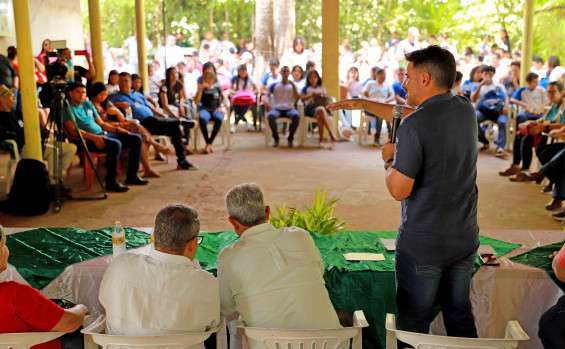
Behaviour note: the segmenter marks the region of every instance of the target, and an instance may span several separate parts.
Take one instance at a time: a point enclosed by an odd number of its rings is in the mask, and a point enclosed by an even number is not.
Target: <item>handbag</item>
[[[232,104],[238,106],[248,106],[255,105],[256,103],[256,99],[255,94],[249,91],[238,91],[232,98]]]

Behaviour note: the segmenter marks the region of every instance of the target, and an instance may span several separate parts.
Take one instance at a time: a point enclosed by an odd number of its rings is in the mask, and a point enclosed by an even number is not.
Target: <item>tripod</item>
[[[63,90],[56,90],[50,106],[51,110],[47,124],[51,130],[53,130],[55,135],[54,139],[53,158],[53,179],[55,183],[54,212],[57,213],[61,210],[63,201],[61,196],[62,184],[62,145],[64,142],[64,137],[62,121],[63,117],[63,109],[69,115],[74,128],[79,138],[79,147],[81,146],[86,155],[88,160],[96,175],[97,180],[103,192],[103,196],[91,197],[85,197],[75,198],[71,196],[69,199],[82,200],[97,200],[106,199],[108,196],[97,169],[93,161],[73,114],[68,101]],[[47,137],[44,137],[43,150],[45,152]]]

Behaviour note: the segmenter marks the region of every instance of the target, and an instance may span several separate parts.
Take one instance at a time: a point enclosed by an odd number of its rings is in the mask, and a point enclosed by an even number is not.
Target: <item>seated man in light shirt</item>
[[[124,253],[117,256],[106,271],[100,286],[99,300],[106,310],[107,327],[110,334],[135,336],[162,335],[204,331],[219,324],[220,320],[220,310],[218,282],[211,273],[194,268],[193,261],[198,245],[202,238],[199,234],[200,225],[196,209],[180,204],[173,204],[160,210],[155,220],[154,234],[156,247],[148,255]],[[204,348],[203,344],[191,348]]]
[[[221,313],[227,317],[237,312],[246,326],[285,329],[325,329],[340,328],[340,323],[328,295],[323,277],[324,266],[320,253],[308,232],[296,227],[286,227],[278,229],[268,223],[270,208],[265,205],[263,192],[256,183],[245,183],[231,188],[226,197],[226,204],[230,222],[233,226],[240,240],[222,250],[218,257],[218,278],[220,289]],[[258,343],[250,342],[252,348],[262,348]]]
[[[272,95],[273,107],[268,114],[268,120],[274,141],[273,147],[278,147],[279,143],[279,138],[276,119],[280,117],[287,117],[291,119],[291,124],[289,129],[288,144],[290,148],[294,147],[293,141],[295,133],[298,127],[300,115],[297,110],[293,108],[295,102],[299,97],[299,93],[296,87],[296,85],[289,80],[290,70],[289,66],[283,66],[280,72],[282,80],[274,83],[268,88],[269,93]]]

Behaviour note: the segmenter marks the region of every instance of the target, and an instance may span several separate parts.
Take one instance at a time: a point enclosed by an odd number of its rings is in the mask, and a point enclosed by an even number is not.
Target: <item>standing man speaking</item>
[[[406,77],[402,86],[407,93],[406,103],[418,108],[404,107],[402,121],[397,131],[396,144],[386,142],[382,151],[382,157],[385,163],[387,188],[395,199],[401,201],[401,218],[398,230],[395,261],[398,316],[398,329],[427,334],[433,317],[433,302],[437,294],[441,304],[446,329],[449,336],[464,337],[477,337],[476,329],[469,296],[472,273],[479,244],[479,228],[477,222],[477,207],[478,191],[476,185],[477,140],[478,130],[474,108],[467,98],[459,96],[453,96],[450,91],[456,75],[456,63],[451,53],[437,46],[431,46],[405,55],[408,62]],[[327,109],[364,109],[391,122],[393,106],[361,99],[342,101],[329,105]]]

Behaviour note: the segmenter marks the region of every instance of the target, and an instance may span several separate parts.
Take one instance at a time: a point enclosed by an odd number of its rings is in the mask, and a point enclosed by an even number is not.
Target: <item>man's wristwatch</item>
[[[384,169],[387,170],[388,170],[389,167],[392,163],[394,159],[392,158],[385,160],[384,165]]]

